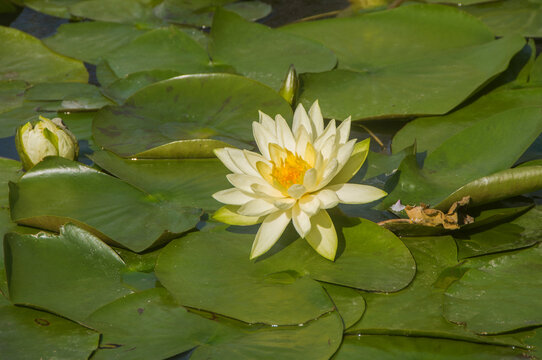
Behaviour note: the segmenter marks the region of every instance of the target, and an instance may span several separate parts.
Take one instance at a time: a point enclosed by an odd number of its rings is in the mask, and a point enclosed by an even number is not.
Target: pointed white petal
[[[285,198],[285,195],[281,192],[275,188],[270,185],[266,182],[267,183],[259,183],[251,185],[251,193],[254,193],[257,197],[273,199],[278,199]]]
[[[317,213],[320,208],[320,201],[315,195],[307,194],[298,200],[298,202],[300,209],[306,213],[309,217],[312,216]]]
[[[326,188],[335,192],[341,203],[352,204],[362,204],[371,202],[380,199],[388,194],[384,191],[372,186],[357,184],[350,184],[341,184],[329,186]]]
[[[254,168],[251,165],[248,161],[243,150],[236,149],[232,148],[226,148],[229,154],[231,159],[238,168],[245,174],[258,177],[260,176],[259,172]]]
[[[253,133],[255,141],[261,153],[266,159],[270,160],[269,151],[269,143],[278,143],[276,136],[270,132],[259,123],[253,121]]]
[[[306,189],[309,192],[313,191],[314,188],[317,184],[317,176],[318,176],[317,172],[315,168],[311,168],[305,172],[303,181],[303,185]]]
[[[299,104],[296,109],[294,113],[292,129],[293,133],[297,134],[301,127],[305,128],[306,131],[312,141],[314,137],[312,130],[311,121],[309,117],[302,104]]]
[[[293,224],[300,237],[304,238],[310,230],[311,226],[310,217],[306,213],[302,211],[298,205],[297,205],[292,208],[292,218]]]
[[[336,136],[334,135],[329,137],[328,137],[326,141],[322,144],[319,150],[324,160],[327,160],[334,157],[336,155],[338,148],[337,150],[336,143]]]
[[[271,166],[270,162],[261,155],[260,154],[244,149],[246,150],[243,150],[245,158],[246,158],[250,165],[250,166],[256,170],[258,170],[257,164],[258,162],[262,162],[268,165],[269,166]]]
[[[337,130],[338,140],[340,144],[343,144],[347,142],[349,138],[351,129],[351,117],[349,116],[348,118],[343,121],[342,122],[337,128]]]
[[[290,208],[296,204],[296,199],[290,198],[281,198],[283,199],[278,199],[274,200],[273,205],[279,209],[280,210],[286,210]]]
[[[334,178],[328,184],[340,184],[348,182],[354,175],[358,172],[366,158],[369,150],[370,138],[369,138],[355,144],[354,149],[350,157]]]
[[[262,255],[266,252],[273,246],[283,233],[291,218],[291,211],[288,210],[283,212],[276,212],[267,216],[260,227],[256,236],[252,248],[250,258],[252,259]]]
[[[214,149],[214,152],[217,157],[228,169],[234,173],[240,174],[243,172],[239,168],[232,160],[227,149],[229,148],[220,148],[218,149]]]
[[[296,133],[295,134],[296,144],[295,151],[301,158],[305,159],[305,154],[307,147],[307,145],[311,140],[305,128],[306,127],[300,127]]]
[[[309,115],[313,129],[313,135],[315,138],[319,137],[322,133],[324,129],[324,125],[323,118],[319,105],[318,100],[316,100],[312,105],[309,111]]]
[[[356,141],[356,139],[352,139],[345,144],[340,146],[337,152],[336,157],[338,162],[339,170],[343,167],[351,156],[352,152],[353,152]]]
[[[326,128],[323,132],[314,142],[314,146],[317,151],[320,151],[328,140],[331,137],[335,138],[336,134],[336,129],[335,120],[331,120]]]
[[[262,126],[270,132],[270,133],[275,134],[275,123],[273,119],[268,115],[264,113],[261,111],[259,111],[259,121]]]
[[[296,152],[296,143],[293,135],[291,130],[286,121],[281,115],[277,115],[275,123],[276,123],[276,131],[277,137],[279,141],[279,145],[280,145],[292,152]]]
[[[236,205],[243,205],[248,202],[255,199],[253,197],[249,196],[244,193],[236,188],[232,188],[220,191],[212,195],[213,198],[220,202],[225,204]]]
[[[215,212],[212,216],[212,218],[223,223],[231,225],[240,225],[244,226],[248,225],[252,225],[260,223],[264,220],[264,217],[251,217],[240,215],[237,212],[239,206],[231,205],[225,205]]]
[[[317,193],[315,195],[318,199],[320,202],[320,208],[325,209],[333,208],[333,207],[337,206],[339,202],[339,198],[334,191],[331,190],[326,188],[326,189],[321,190]]]
[[[266,185],[270,186],[267,182],[260,177],[251,176],[243,174],[228,174],[226,176],[229,182],[235,187],[250,195],[254,193],[251,186],[257,184]]]
[[[240,215],[258,217],[267,215],[278,210],[273,204],[265,200],[261,199],[255,199],[246,203],[240,207],[237,211]]]
[[[305,194],[307,190],[306,189],[303,185],[298,184],[294,184],[288,188],[288,193],[292,198],[297,199],[298,199]]]
[[[337,235],[332,221],[328,214],[325,210],[321,210],[311,218],[311,229],[305,238],[310,245],[321,255],[327,259],[334,261],[337,248]]]
[[[321,189],[327,185],[336,175],[339,170],[338,165],[338,160],[336,159],[332,159],[326,167],[324,171],[321,179],[317,186],[317,188]]]

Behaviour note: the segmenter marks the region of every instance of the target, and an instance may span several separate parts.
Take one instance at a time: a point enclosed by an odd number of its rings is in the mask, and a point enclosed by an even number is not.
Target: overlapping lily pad
[[[10,232],[5,239],[5,253],[10,299],[17,304],[29,305],[51,311],[73,320],[81,321],[99,307],[131,292],[121,284],[120,277],[125,265],[115,252],[97,238],[72,224],[68,224],[60,229],[60,235],[22,235]]]
[[[356,323],[362,316],[365,310],[365,301],[360,291],[350,288],[327,283],[322,283],[323,287],[331,298],[336,307],[341,317],[344,324],[344,328],[347,329]]]
[[[158,198],[142,191],[122,181],[78,163],[56,157],[49,157],[24,175],[18,183],[12,183],[10,191],[11,218],[18,223],[46,229],[58,230],[59,226],[68,222],[74,222],[92,231],[100,237],[135,251],[145,250],[159,240],[171,238],[173,234],[181,233],[193,227],[199,219],[200,211]]]
[[[509,37],[494,41],[492,34],[478,21],[453,8],[435,5],[412,5],[388,11],[366,14],[345,18],[297,24],[286,27],[285,31],[310,38],[320,42],[334,51],[338,58],[338,69],[330,72],[303,76],[304,85],[300,98],[305,105],[319,98],[325,116],[342,119],[350,115],[355,119],[414,114],[440,114],[448,112],[495,75],[505,70],[511,57],[523,47],[525,41],[520,37]]]
[[[239,141],[252,141],[251,123],[258,120],[258,109],[270,115],[281,114],[286,118],[291,118],[291,109],[287,102],[271,89],[254,81],[240,76],[225,74],[188,75],[160,82],[145,88],[133,95],[122,106],[103,108],[94,119],[94,138],[97,144],[121,156],[134,156],[157,147],[163,146],[160,150],[146,156],[155,158],[196,157],[211,157],[213,148],[226,146],[226,141],[238,145]]]
[[[210,49],[210,53],[213,60],[233,65],[239,73],[268,85],[276,90],[279,89],[288,71],[290,65],[294,65],[298,73],[327,71],[333,68],[337,61],[335,56],[329,49],[314,41],[268,28],[262,25],[248,22],[244,20],[239,16],[230,12],[220,10],[215,13],[212,27]]]
[[[40,40],[21,31],[15,29],[4,27],[0,27],[0,41],[2,44],[2,56],[0,56],[0,80],[21,80],[31,83],[37,83],[47,81],[66,81],[87,82],[88,78],[88,74],[82,62],[62,56],[53,52],[43,45]]]
[[[542,286],[539,274],[542,269],[542,248],[538,246],[533,248],[503,255],[493,255],[472,260],[464,265],[466,272],[459,280],[451,284],[445,293],[444,308],[444,316],[450,321],[463,324],[471,331],[483,334],[492,334],[506,332],[518,329],[542,325],[542,312],[540,299]]]
[[[109,152],[101,151],[92,154],[91,159],[98,165],[108,172],[153,195],[186,206],[215,210],[222,205],[212,198],[213,193],[230,187],[226,177],[229,172],[218,159],[171,159],[149,160],[132,160],[120,158]]]
[[[58,111],[62,112],[77,111],[87,111],[96,110],[113,103],[103,96],[97,87],[89,84],[77,83],[40,83],[27,90],[25,94],[25,101],[39,102],[38,111]]]

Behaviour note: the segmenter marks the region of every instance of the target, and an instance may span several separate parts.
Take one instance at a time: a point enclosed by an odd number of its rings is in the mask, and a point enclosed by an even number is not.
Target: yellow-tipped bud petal
[[[291,105],[295,103],[299,86],[299,79],[295,69],[294,65],[290,65],[289,70],[278,93]]]

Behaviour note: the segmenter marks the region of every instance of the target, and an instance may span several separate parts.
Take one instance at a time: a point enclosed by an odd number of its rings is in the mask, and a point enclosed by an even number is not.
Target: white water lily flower
[[[325,127],[317,100],[307,113],[301,104],[294,113],[292,130],[281,115],[277,115],[275,120],[260,111],[259,122],[253,122],[254,137],[261,154],[232,148],[225,148],[214,150],[217,156],[232,173],[226,176],[234,187],[214,194],[215,199],[228,205],[216,212],[214,218],[229,224],[247,225],[262,222],[253,244],[250,259],[255,258],[265,253],[275,244],[291,221],[299,234],[321,255],[330,260],[334,260],[337,247],[337,234],[327,210],[341,203],[360,204],[371,202],[387,195],[384,191],[371,186],[345,183],[359,170],[368,152],[369,139],[356,144],[356,139],[349,140],[351,122],[350,117],[337,126],[334,119]]]

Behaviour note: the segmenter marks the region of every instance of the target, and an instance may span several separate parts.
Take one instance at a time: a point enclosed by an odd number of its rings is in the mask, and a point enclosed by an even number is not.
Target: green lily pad
[[[524,357],[526,350],[507,347],[486,345],[454,340],[426,338],[420,337],[390,336],[380,335],[364,335],[360,336],[349,336],[345,338],[341,347],[333,360],[371,360],[375,359],[384,360],[454,360],[462,357],[467,358],[475,358],[481,360],[492,360],[496,359],[509,360],[516,360]]]
[[[529,78],[529,83],[533,85],[538,85],[542,84],[542,56],[538,56],[535,61],[531,70],[531,72]]]
[[[132,252],[132,251],[120,248],[114,248],[115,252],[120,256],[125,263],[127,271],[133,272],[152,273],[154,270],[156,261],[160,252],[162,248],[148,252],[142,253],[140,254]]]
[[[407,124],[395,134],[392,144],[393,153],[396,153],[416,142],[417,151],[431,153],[443,143],[443,141],[453,136],[478,122],[496,114],[514,109],[539,105],[542,94],[542,88],[507,88],[494,91],[484,96],[467,106],[444,116],[429,117],[419,118]]]
[[[492,334],[512,331],[518,329],[542,325],[542,305],[539,300],[542,295],[542,284],[539,274],[542,269],[542,250],[540,246],[498,256],[493,255],[487,258],[478,258],[464,265],[466,272],[460,279],[449,286],[445,293],[443,315],[451,322],[464,324],[468,330],[481,334]]]
[[[366,308],[364,299],[360,292],[360,291],[350,288],[327,283],[322,283],[322,285],[336,306],[344,324],[344,328],[347,329],[359,321],[363,314]]]
[[[513,33],[528,37],[542,37],[542,1],[538,0],[515,0],[511,1],[496,1],[468,6],[462,7],[463,10],[477,17],[487,25],[497,36],[501,36]]]
[[[68,7],[72,4],[74,4],[82,0],[22,0],[21,6],[26,6],[30,8],[39,12],[47,14],[53,16],[63,18],[70,18],[71,16],[68,11]]]
[[[0,41],[2,44],[3,55],[0,59],[0,80],[21,80],[31,83],[36,83],[48,81],[64,81],[87,82],[88,78],[88,74],[82,62],[62,56],[53,52],[43,45],[40,40],[21,31],[11,28],[0,26]]]
[[[49,313],[10,305],[0,306],[0,316],[2,323],[0,330],[0,349],[2,349],[2,356],[11,360],[56,359],[87,359],[97,347],[99,340],[99,334],[67,320]]]
[[[129,23],[136,23],[159,24],[158,19],[153,16],[152,9],[153,1],[115,0],[85,0],[83,1],[78,1],[70,5],[68,9],[69,13],[74,16],[106,22]]]
[[[106,56],[109,65],[114,72],[119,78],[135,72],[154,70],[171,70],[186,74],[192,73],[211,72],[210,61],[207,52],[194,40],[188,35],[172,26],[158,29],[149,31],[139,36],[128,43],[118,48],[113,52]],[[142,53],[151,54],[153,56],[141,56]]]
[[[367,306],[366,311],[361,320],[346,331],[350,333],[400,335],[437,337],[488,343],[516,345],[522,344],[512,336],[500,337],[482,337],[465,330],[463,327],[448,322],[440,315],[445,287],[441,285],[447,281],[444,270],[457,264],[457,253],[454,241],[450,236],[444,237],[434,237],[404,238],[403,240],[415,257],[418,272],[415,279],[409,287],[399,292],[391,294],[363,293]]]
[[[153,195],[185,206],[201,208],[208,210],[216,210],[222,205],[212,198],[212,194],[224,189],[229,186],[226,176],[229,172],[218,159],[186,159],[136,160],[122,159],[109,152],[99,151],[89,156],[95,163],[108,172],[133,185]]]
[[[315,281],[294,271],[279,270],[269,266],[264,262],[255,263],[249,260],[250,248],[253,236],[221,231],[223,232],[196,232],[171,242],[160,254],[156,267],[156,275],[165,288],[169,290],[182,305],[216,313],[251,323],[264,323],[272,325],[289,325],[302,324],[333,310],[333,304],[321,286]]]
[[[152,157],[212,157],[214,148],[227,146],[225,142],[249,141],[253,139],[251,123],[258,120],[258,109],[270,115],[281,114],[286,118],[290,118],[292,113],[289,104],[273,90],[254,81],[240,76],[225,74],[202,74],[198,75],[188,75],[160,82],[146,87],[132,96],[121,106],[104,108],[96,115],[93,126],[94,138],[97,144],[123,157],[130,157],[160,146],[173,145],[164,151],[165,156],[153,153]]]
[[[0,113],[8,111],[18,107],[22,105],[24,97],[23,96],[25,91],[28,86],[25,81],[17,80],[8,80],[4,81],[0,81]]]
[[[73,222],[91,231],[103,239],[108,240],[134,251],[143,251],[159,241],[165,240],[190,229],[198,222],[200,213],[197,209],[182,207],[177,204],[163,200],[142,191],[120,180],[78,163],[57,157],[49,157],[25,174],[18,183],[10,183],[10,205],[12,218],[16,223],[58,231],[59,226],[68,222]]]
[[[335,52],[338,58],[338,69],[320,74],[307,74],[302,77],[304,85],[299,100],[306,105],[319,98],[325,117],[341,119],[351,115],[353,119],[373,118],[417,114],[442,114],[451,110],[494,76],[506,69],[512,56],[522,48],[525,42],[521,37],[509,37],[494,41],[491,32],[478,21],[451,7],[435,5],[411,5],[387,11],[382,11],[345,18],[330,19],[322,21],[300,23],[283,28],[284,31],[306,37],[320,42]]]
[[[133,25],[102,22],[79,22],[62,24],[53,36],[43,39],[43,43],[51,49],[61,54],[93,64],[97,63],[99,59],[111,53],[121,46],[129,42],[145,32],[145,31]]]
[[[96,110],[113,103],[102,95],[98,87],[89,84],[77,83],[41,83],[35,85],[26,91],[25,96],[25,100],[29,101],[40,102],[41,104],[38,109],[42,111],[58,111],[63,112]]]
[[[418,204],[422,202],[433,206],[438,204],[459,188],[473,181],[506,169],[513,165],[521,155],[538,136],[542,130],[542,121],[539,107],[524,107],[501,112],[476,122],[471,126],[445,140],[441,145],[425,158],[422,170],[418,166],[415,156],[411,155],[404,159],[399,168],[398,183],[389,195],[380,205],[383,210],[400,199],[403,204]],[[494,194],[496,201],[499,197],[498,192]],[[520,121],[522,126],[517,126]]]
[[[75,136],[80,143],[83,139],[93,144],[92,135],[92,121],[96,113],[97,112],[91,111],[87,111],[83,112],[68,112],[55,115],[61,118],[63,122]],[[80,157],[81,155],[81,143],[79,144],[80,150]]]
[[[23,304],[48,310],[73,320],[81,321],[99,307],[131,292],[128,288],[122,286],[120,281],[121,273],[125,266],[123,262],[113,250],[91,234],[69,223],[60,229],[60,235],[23,235],[15,233],[7,234],[4,241],[10,300],[17,304]],[[28,264],[39,264],[38,268]]]
[[[337,61],[335,55],[329,49],[314,41],[268,28],[263,25],[246,21],[236,14],[222,10],[217,10],[214,17],[211,33],[210,53],[213,60],[233,65],[236,70],[241,74],[261,82],[278,91],[288,71],[290,65],[294,65],[298,73],[311,72],[320,72],[330,70],[335,66]]]

